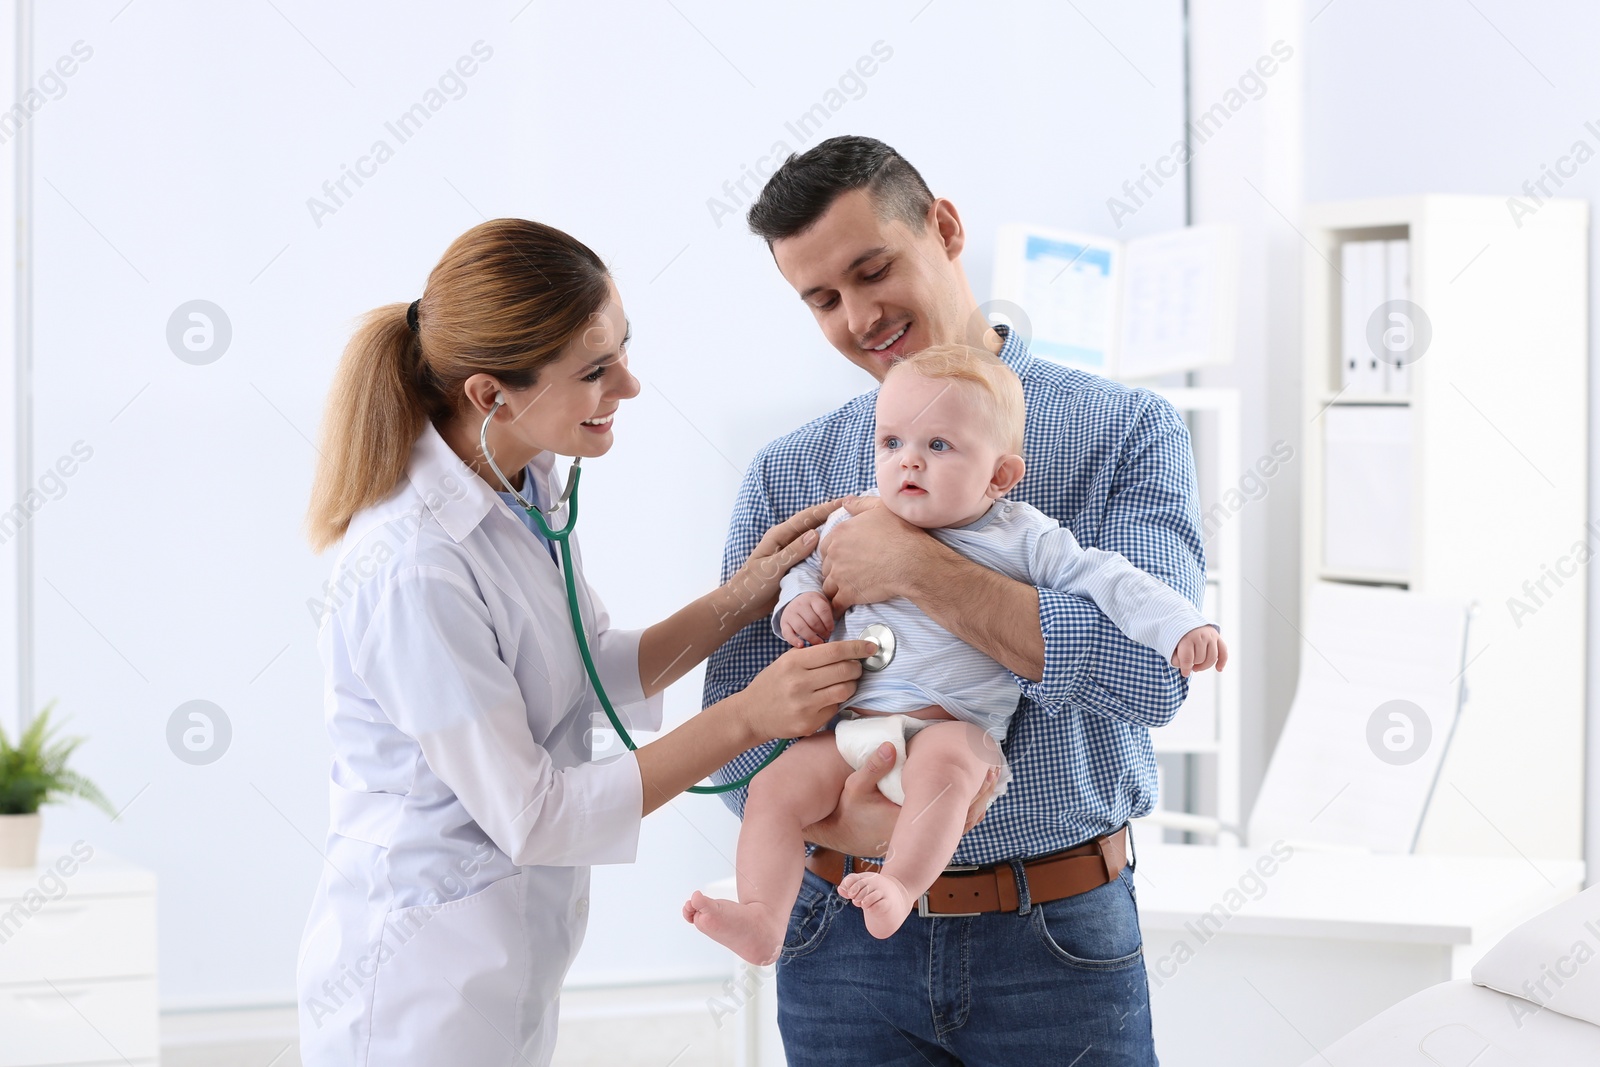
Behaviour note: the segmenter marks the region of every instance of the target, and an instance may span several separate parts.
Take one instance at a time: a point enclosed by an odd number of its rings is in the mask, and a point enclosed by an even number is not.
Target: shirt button
[[[577,918],[582,919],[586,917],[589,909],[589,902],[587,897],[578,899],[574,907],[574,911]]]

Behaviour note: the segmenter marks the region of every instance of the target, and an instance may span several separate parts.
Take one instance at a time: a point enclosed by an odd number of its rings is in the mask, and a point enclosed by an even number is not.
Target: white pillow
[[[1600,1026],[1600,884],[1523,923],[1493,947],[1472,969],[1472,982],[1530,1002],[1526,1012],[1530,1016],[1544,1008]]]

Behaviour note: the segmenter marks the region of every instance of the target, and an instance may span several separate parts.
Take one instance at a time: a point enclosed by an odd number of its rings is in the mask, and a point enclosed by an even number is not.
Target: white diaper
[[[878,782],[879,791],[896,805],[903,805],[905,800],[901,772],[906,756],[906,746],[909,739],[921,730],[938,722],[951,720],[924,719],[902,714],[863,714],[848,708],[834,729],[838,750],[852,769],[860,769],[882,743],[888,740],[896,750],[895,766]],[[1005,792],[1012,775],[1007,761],[1001,752],[1002,765],[994,796],[998,796]]]

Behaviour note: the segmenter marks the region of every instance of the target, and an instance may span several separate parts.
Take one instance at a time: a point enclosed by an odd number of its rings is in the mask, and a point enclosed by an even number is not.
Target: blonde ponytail
[[[412,380],[418,358],[418,339],[406,322],[407,303],[387,305],[368,313],[347,345],[333,381],[325,413],[306,529],[313,548],[319,552],[342,538],[352,516],[387,496],[404,476],[413,443],[421,432],[427,415]]]

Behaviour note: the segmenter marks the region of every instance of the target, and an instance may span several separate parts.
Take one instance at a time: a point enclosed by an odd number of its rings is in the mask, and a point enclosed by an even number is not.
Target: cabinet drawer
[[[158,1050],[158,1014],[155,978],[114,981],[52,981],[54,987],[45,983],[0,987],[0,1067],[134,1061],[157,1058]]]
[[[0,901],[0,984],[72,979],[154,975],[156,968],[155,897],[151,895],[112,897],[76,897],[69,895],[59,900],[46,902],[37,912],[29,912],[24,904]]]

